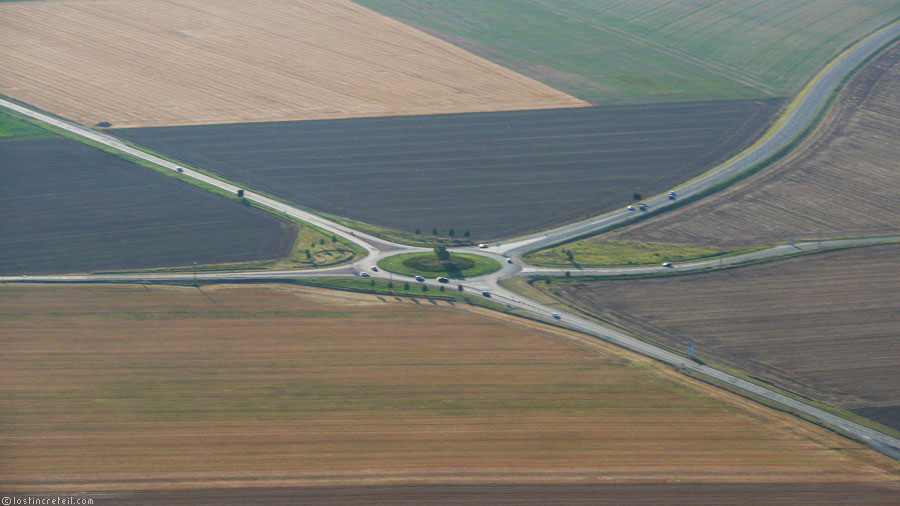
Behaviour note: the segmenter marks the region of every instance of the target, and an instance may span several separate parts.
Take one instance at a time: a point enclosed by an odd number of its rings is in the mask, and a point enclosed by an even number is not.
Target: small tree
[[[331,236],[331,241],[332,243],[336,243],[337,241],[337,237],[334,235]]]
[[[388,286],[387,284],[388,289],[393,289],[394,285],[393,285],[392,281],[389,281]]]
[[[570,262],[574,261],[574,255],[572,251],[570,250],[566,250],[566,255],[568,259]]]
[[[433,249],[436,255],[439,260],[444,261],[449,260],[450,254],[444,246],[438,246]]]
[[[565,277],[570,277],[571,275],[572,274],[568,271],[565,272]]]
[[[323,238],[321,238],[319,242],[321,246],[325,244],[325,239]]]
[[[450,228],[448,231],[448,233],[449,237],[453,237],[455,236],[455,232],[453,228]]]
[[[307,249],[306,248],[305,253],[307,260],[311,259],[311,253],[309,249]]]
[[[468,238],[471,235],[469,230],[465,230],[464,233],[464,237]]]
[[[418,228],[416,228],[414,233],[417,235],[420,235],[420,229]]]
[[[374,285],[376,284],[374,279],[371,279],[370,282],[370,286],[372,287],[376,286]]]
[[[443,292],[445,291],[445,286],[443,285],[440,286],[440,291]]]
[[[410,286],[408,282],[405,282],[404,285],[404,290],[409,290],[410,288]]]
[[[463,292],[463,285],[459,284],[458,286],[458,290],[459,292]]]
[[[310,248],[315,248],[316,245],[315,242],[313,242],[310,244]]]
[[[433,227],[432,234],[436,236],[437,235],[437,231],[436,226],[434,229]]]
[[[428,290],[428,286],[424,284],[422,286],[422,290],[423,292],[427,292]]]

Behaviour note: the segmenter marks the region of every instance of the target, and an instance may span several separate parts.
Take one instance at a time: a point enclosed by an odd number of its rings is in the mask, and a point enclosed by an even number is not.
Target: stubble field
[[[434,227],[443,236],[452,227],[459,236],[469,229],[473,241],[508,237],[583,218],[631,202],[632,193],[654,194],[705,170],[748,143],[768,125],[782,101],[760,100],[595,108],[578,108],[444,115],[130,129],[114,130],[117,135],[253,187],[312,209],[410,233],[418,229],[428,237]]]
[[[798,240],[818,237],[886,235],[897,234],[900,228],[900,172],[897,162],[900,155],[900,51],[898,43],[867,65],[848,85],[816,134],[798,150],[758,175],[697,203],[608,235],[603,239],[671,243],[726,248],[743,247],[788,240],[789,235]]]
[[[0,296],[0,432],[0,486],[5,490],[105,490],[289,486],[343,486],[372,484],[583,483],[692,481],[710,484],[843,482],[897,485],[897,463],[830,432],[686,378],[661,365],[585,337],[490,313],[429,303],[293,287],[218,286],[199,289],[131,286],[3,285]]]
[[[900,383],[900,274],[897,269],[900,245],[884,245],[824,253],[707,273],[646,279],[552,281],[549,287],[542,282],[534,283],[580,308],[663,344],[682,350],[693,343],[700,358],[720,362],[812,398],[858,412],[888,426],[900,429],[900,391],[896,388]]]
[[[269,214],[126,161],[95,148],[61,137],[49,136],[46,130],[29,130],[26,136],[0,140],[0,251],[0,275],[88,272],[100,270],[152,268],[279,258],[289,253],[298,229],[293,224]],[[12,125],[29,124],[0,115],[10,119]]]
[[[157,0],[149,3],[124,0],[67,0],[48,2],[0,2],[0,69],[0,92],[87,125],[108,121],[117,126],[192,124],[414,114],[584,106],[584,102],[349,1],[277,0]]]

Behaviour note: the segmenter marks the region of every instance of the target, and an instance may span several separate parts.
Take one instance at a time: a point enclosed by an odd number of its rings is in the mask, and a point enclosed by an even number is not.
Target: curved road
[[[464,290],[481,296],[481,291],[490,291],[492,300],[549,320],[552,313],[559,313],[557,324],[591,335],[674,366],[704,375],[791,408],[856,436],[888,455],[900,460],[900,440],[860,425],[755,384],[689,360],[684,357],[640,340],[599,322],[563,312],[500,287],[498,281],[520,274],[561,275],[567,269],[547,269],[522,265],[517,260],[521,254],[570,240],[579,236],[597,233],[631,219],[637,211],[617,210],[597,217],[520,238],[484,249],[466,248],[461,250],[493,257],[501,262],[501,271],[468,280]],[[841,80],[872,53],[900,35],[900,20],[883,28],[854,45],[834,60],[810,82],[775,125],[760,141],[721,166],[676,188],[680,199],[696,195],[751,168],[781,150],[805,130]],[[366,248],[368,255],[352,265],[308,271],[103,275],[31,276],[0,276],[0,282],[186,281],[201,280],[276,280],[312,277],[352,276],[368,269],[382,258],[401,252],[428,250],[390,242],[349,228],[303,210],[250,191],[245,191],[245,198],[258,204],[312,224]],[[0,99],[0,106],[173,171],[178,171],[179,165],[127,145],[117,138]],[[679,265],[679,270],[707,268],[721,262],[734,263],[782,255],[818,247],[818,242],[777,247],[721,260],[716,259]],[[183,169],[183,175],[232,193],[238,190],[237,186],[189,169]],[[579,273],[594,275],[615,275],[662,271],[665,267],[584,270]],[[822,246],[834,247],[889,242],[896,242],[900,237],[823,242]],[[675,203],[662,194],[645,201],[653,213],[661,212]],[[415,282],[411,277],[381,272],[370,272],[373,277]],[[439,286],[435,281],[427,281],[430,285]]]

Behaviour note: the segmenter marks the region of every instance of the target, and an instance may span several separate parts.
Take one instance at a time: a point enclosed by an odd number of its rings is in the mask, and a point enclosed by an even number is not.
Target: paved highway
[[[887,26],[855,44],[816,75],[786,110],[784,114],[758,142],[722,165],[709,172],[673,189],[677,194],[677,199],[685,199],[703,192],[709,188],[735,177],[780,151],[805,130],[838,85],[856,66],[877,50],[900,36],[900,20]],[[629,211],[622,209],[564,226],[515,239],[490,248],[494,252],[517,258],[525,253],[565,242],[575,237],[596,234],[632,219],[643,211]],[[648,212],[656,214],[677,203],[669,199],[666,192],[643,201],[649,208]]]
[[[579,236],[596,233],[629,220],[639,211],[618,210],[597,217],[502,243],[486,249],[466,248],[461,250],[493,257],[501,262],[501,271],[465,281],[465,290],[480,296],[482,291],[491,291],[491,300],[551,321],[550,314],[559,313],[557,324],[583,332],[669,364],[699,373],[797,410],[865,440],[884,453],[900,459],[900,440],[836,416],[763,387],[689,360],[684,357],[640,340],[599,322],[563,312],[505,289],[499,285],[499,281],[520,274],[562,274],[566,269],[545,269],[529,266],[523,267],[517,258],[526,252],[564,242]],[[876,50],[900,35],[900,22],[896,22],[857,43],[817,75],[792,104],[785,114],[760,141],[721,166],[676,188],[679,198],[686,198],[704,191],[745,171],[779,151],[804,130],[827,100],[832,91],[851,70]],[[415,283],[411,277],[369,270],[379,259],[401,252],[428,250],[389,242],[330,221],[317,215],[247,190],[244,197],[260,205],[310,223],[362,246],[367,252],[366,257],[351,265],[308,271],[195,273],[170,274],[156,273],[111,275],[23,276],[0,277],[0,282],[97,282],[110,281],[275,280],[315,277],[353,276],[367,270],[371,276]],[[0,99],[1,106],[173,171],[178,171],[179,165],[127,145],[117,138]],[[701,269],[723,262],[733,263],[786,254],[818,247],[818,242],[779,247],[722,260],[710,260],[678,265],[677,270]],[[237,192],[238,187],[185,167],[181,174],[231,193]],[[660,265],[648,268],[583,270],[581,274],[614,275],[665,270]],[[822,247],[853,246],[865,242],[896,242],[898,237],[878,239],[827,241]],[[662,194],[645,201],[653,213],[660,212],[675,204]],[[427,285],[439,286],[434,280],[428,280]],[[507,256],[514,262],[506,263]]]

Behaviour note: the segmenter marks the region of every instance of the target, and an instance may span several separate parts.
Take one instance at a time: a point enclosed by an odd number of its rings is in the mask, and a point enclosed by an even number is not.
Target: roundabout
[[[418,252],[416,253],[405,253],[391,256],[384,258],[378,262],[378,267],[386,271],[399,275],[414,276],[420,275],[426,278],[446,277],[452,279],[464,279],[483,275],[495,272],[501,268],[501,264],[497,261],[486,256],[467,253],[449,253],[445,259],[439,258],[435,252]]]

